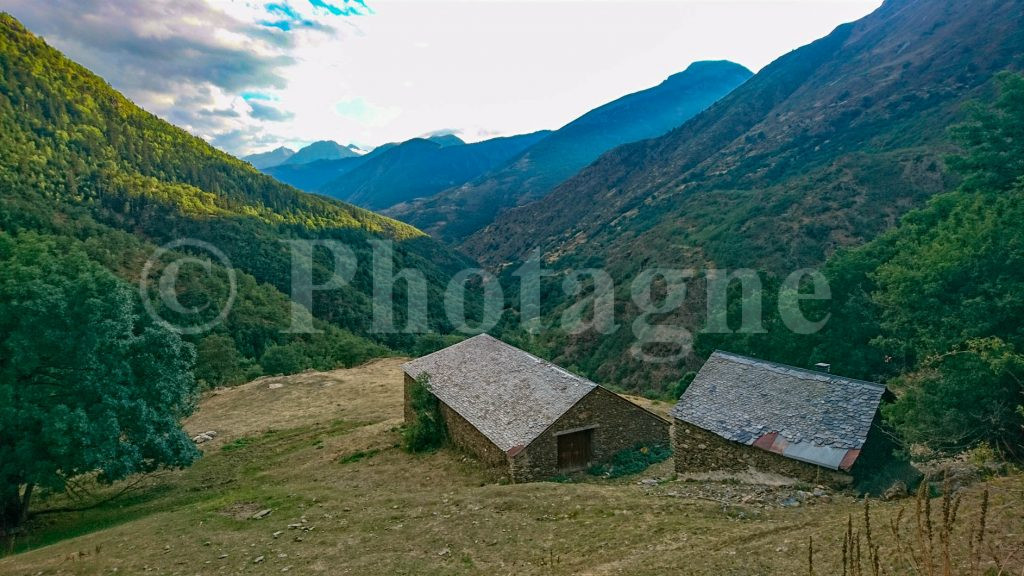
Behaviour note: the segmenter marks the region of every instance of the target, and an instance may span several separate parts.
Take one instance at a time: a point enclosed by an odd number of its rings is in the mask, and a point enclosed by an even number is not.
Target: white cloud
[[[569,0],[366,0],[368,7],[356,0],[5,0],[5,8],[74,59],[91,68],[145,108],[231,152],[240,154],[284,144],[295,146],[322,139],[374,145],[450,127],[467,140],[556,128],[599,104],[655,84],[699,59],[730,59],[756,70],[787,52],[830,32],[836,25],[859,18],[879,5],[881,0],[605,0],[600,2]]]

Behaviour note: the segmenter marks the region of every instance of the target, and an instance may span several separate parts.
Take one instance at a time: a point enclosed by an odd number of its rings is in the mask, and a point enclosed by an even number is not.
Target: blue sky
[[[96,72],[143,107],[230,152],[240,154],[325,139],[370,146],[440,131],[455,132],[468,141],[559,127],[592,108],[625,94],[652,86],[697,60],[729,59],[756,70],[780,56],[874,10],[881,0],[444,0],[8,0],[2,6],[71,57]]]

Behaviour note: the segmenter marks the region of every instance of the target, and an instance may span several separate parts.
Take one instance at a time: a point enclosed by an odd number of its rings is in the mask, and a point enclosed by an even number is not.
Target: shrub
[[[664,445],[638,445],[632,448],[617,453],[609,462],[596,465],[588,469],[589,474],[606,478],[616,478],[640,473],[653,464],[664,461],[671,456],[671,449]]]
[[[670,395],[669,400],[678,401],[682,396],[696,377],[696,372],[688,372],[678,381],[672,385],[669,391]]]
[[[941,454],[954,454],[984,442],[1009,456],[1024,458],[1024,443],[1021,439],[1021,430],[1024,423],[1016,409],[1022,393],[1021,376],[1024,372],[1024,357],[1016,352],[1012,346],[996,338],[969,341],[966,345],[945,354],[927,359],[923,370],[900,378],[896,385],[904,390],[898,401],[883,410],[889,420],[908,443],[924,445]]]
[[[447,433],[440,409],[440,403],[436,396],[430,391],[429,379],[427,375],[421,375],[410,387],[410,402],[414,417],[412,422],[407,422],[403,432],[404,449],[411,453],[433,452],[444,444],[447,438]]]
[[[247,381],[254,372],[259,372],[258,368],[254,371],[253,362],[239,354],[234,342],[229,336],[222,334],[212,334],[201,339],[197,346],[197,358],[195,372],[196,377],[205,387],[215,387],[236,385]]]
[[[307,359],[300,348],[298,344],[289,344],[287,345],[275,345],[268,348],[264,353],[260,360],[260,364],[267,375],[284,375],[293,374],[301,371],[306,367]]]

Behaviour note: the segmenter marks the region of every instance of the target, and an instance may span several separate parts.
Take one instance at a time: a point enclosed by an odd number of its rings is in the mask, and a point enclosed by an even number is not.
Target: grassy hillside
[[[435,196],[392,208],[388,213],[450,242],[457,243],[494,220],[496,216],[506,210],[539,199],[605,152],[619,145],[661,135],[682,124],[746,81],[753,74],[742,66],[729,62],[698,62],[655,87],[625,96],[595,109],[554,132],[505,164],[464,185],[451,188]]]
[[[1017,1],[888,0],[878,11],[855,23],[839,27],[827,37],[784,56],[702,114],[666,136],[616,149],[538,202],[510,212],[465,242],[464,250],[495,267],[519,259],[538,246],[551,268],[605,267],[622,286],[647,267],[749,269],[778,274],[821,263],[838,248],[864,243],[894,225],[901,215],[933,195],[954,188],[957,179],[945,168],[945,156],[956,149],[946,129],[966,118],[965,104],[973,100],[992,101],[998,71],[1024,68],[1024,3]],[[606,381],[622,381],[641,388],[681,376],[687,365],[655,367],[634,361],[626,351],[632,340],[628,329],[609,337],[567,337],[541,342],[557,359]],[[665,319],[696,330],[704,314],[699,282],[692,287],[688,313]],[[619,296],[620,319],[628,326],[637,313],[624,287]],[[566,303],[555,301],[549,317],[555,318]]]
[[[131,486],[122,497],[83,511],[45,514],[35,517],[25,538],[13,544],[16,554],[0,559],[0,573],[13,575],[48,574],[222,573],[375,574],[667,574],[683,569],[693,575],[807,574],[808,541],[813,537],[817,574],[839,573],[843,536],[849,514],[859,531],[864,506],[854,498],[839,494],[813,496],[814,486],[747,485],[744,477],[672,479],[668,461],[640,475],[608,481],[582,475],[573,482],[503,485],[471,459],[447,449],[425,456],[411,456],[398,449],[402,383],[399,360],[385,360],[354,369],[260,380],[204,399],[186,427],[192,432],[219,431],[216,440],[200,445],[206,455],[189,470],[163,473],[86,496],[89,503]],[[1007,574],[1022,569],[1019,549],[1021,484],[1019,476],[991,481],[986,547],[1006,562]],[[888,557],[894,546],[886,526],[904,508],[903,529],[912,534],[914,500],[872,504],[877,542]],[[960,523],[965,527],[978,520],[978,485],[965,490]],[[41,508],[82,505],[61,497],[41,503]],[[966,548],[965,529],[951,540],[957,549]],[[269,515],[253,520],[253,514],[269,509]],[[941,501],[932,503],[937,523]],[[993,564],[986,555],[983,570]]]
[[[70,238],[83,244],[91,256],[130,282],[137,282],[144,263],[156,246],[185,237],[211,243],[225,253],[241,274],[238,304],[222,330],[239,356],[235,375],[248,372],[271,346],[291,346],[300,363],[327,368],[332,356],[356,362],[385,351],[382,345],[399,348],[415,346],[414,336],[370,339],[369,239],[388,239],[396,241],[396,267],[408,266],[424,271],[436,302],[451,273],[467,263],[412,227],[352,206],[304,193],[282,184],[136,107],[94,74],[63,57],[5,13],[0,17],[0,131],[0,230],[16,236],[31,232]],[[282,332],[289,326],[290,254],[284,240],[299,238],[335,239],[351,247],[367,272],[356,276],[351,283],[314,301],[316,317],[334,326],[326,338],[317,344]],[[226,272],[216,265],[207,279],[184,276],[183,302],[196,304],[224,302]],[[318,279],[329,272],[332,261],[325,255],[317,260]],[[432,319],[444,318],[439,308],[434,308]],[[445,331],[445,321],[437,320],[433,326]]]

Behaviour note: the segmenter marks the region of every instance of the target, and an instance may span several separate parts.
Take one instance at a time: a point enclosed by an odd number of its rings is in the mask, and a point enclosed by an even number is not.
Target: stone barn
[[[669,445],[669,422],[605,388],[519,349],[483,334],[405,364],[405,419],[411,422],[416,416],[410,407],[409,388],[421,375],[427,375],[431,392],[438,398],[451,441],[456,446],[475,455],[486,464],[508,470],[512,481],[521,482],[549,478],[560,473],[581,470],[637,445]]]
[[[887,390],[880,384],[840,377],[821,371],[807,370],[718,351],[704,365],[672,411],[675,468],[678,473],[757,470],[771,472],[810,482],[841,486],[850,484],[859,461],[877,462],[883,453],[861,458],[864,450],[892,451],[879,426],[879,406]]]

